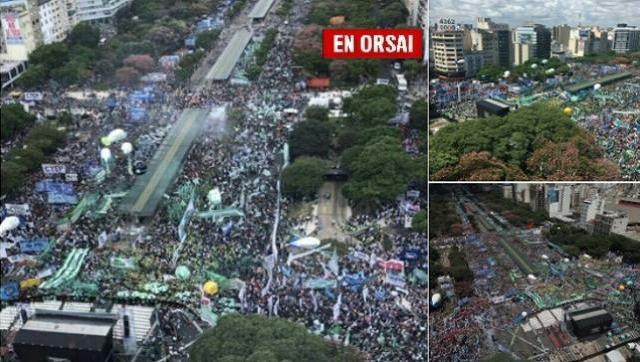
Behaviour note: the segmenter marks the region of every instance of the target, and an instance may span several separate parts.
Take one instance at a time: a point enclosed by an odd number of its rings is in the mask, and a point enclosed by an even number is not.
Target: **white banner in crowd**
[[[65,181],[68,182],[77,182],[78,180],[78,174],[76,173],[66,173],[65,176]]]
[[[30,209],[29,204],[5,204],[5,208],[7,213],[7,215],[27,215],[30,213]]]
[[[66,173],[66,166],[61,164],[42,164],[42,169],[45,175],[62,174]]]
[[[43,100],[43,96],[42,92],[26,92],[22,95],[24,95],[24,100],[27,101],[39,101]]]

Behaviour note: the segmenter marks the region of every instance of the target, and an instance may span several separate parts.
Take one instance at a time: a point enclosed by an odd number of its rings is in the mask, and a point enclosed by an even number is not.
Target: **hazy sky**
[[[488,17],[497,22],[509,23],[511,26],[520,25],[530,21],[547,25],[558,25],[563,24],[576,25],[580,22],[585,25],[614,26],[619,23],[640,26],[640,0],[430,0],[430,15],[432,23],[441,18],[454,18],[457,23],[475,24],[476,16]]]

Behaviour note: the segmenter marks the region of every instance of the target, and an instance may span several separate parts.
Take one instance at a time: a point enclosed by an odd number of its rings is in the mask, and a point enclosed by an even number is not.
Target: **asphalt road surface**
[[[342,227],[350,216],[351,211],[346,198],[342,194],[342,190],[343,184],[336,182],[325,182],[321,187],[319,193],[320,197],[317,210],[318,222],[318,238],[321,240],[331,238],[341,241],[348,241],[350,236],[342,230]]]

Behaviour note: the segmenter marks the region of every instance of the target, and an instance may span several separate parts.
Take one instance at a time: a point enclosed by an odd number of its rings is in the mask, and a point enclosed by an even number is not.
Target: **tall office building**
[[[625,235],[626,233],[629,220],[628,216],[625,214],[620,212],[604,211],[603,213],[596,215],[594,222],[593,233],[597,235],[605,235],[614,234]]]
[[[559,50],[566,51],[569,45],[569,40],[572,27],[568,25],[564,24],[565,25],[555,26],[552,29],[552,43],[556,44]]]
[[[535,24],[534,26],[534,30],[536,34],[536,45],[535,58],[540,59],[546,59],[550,58],[551,52],[551,31],[543,25]]]
[[[572,185],[559,185],[557,186],[551,186],[547,187],[546,196],[546,207],[550,218],[561,218],[569,215],[572,213],[571,209],[572,189]]]
[[[402,0],[409,13],[407,22],[409,26],[416,27],[416,26],[421,28],[423,32],[423,39],[424,43],[423,45],[424,55],[423,60],[425,63],[428,59],[428,0]]]
[[[441,77],[446,78],[460,79],[465,77],[464,54],[463,48],[464,42],[464,31],[460,30],[437,30],[431,33],[431,44],[433,52],[434,64],[434,69]]]
[[[429,23],[428,14],[428,0],[419,0],[418,5],[418,9],[417,24],[423,31],[423,42],[424,40],[423,48],[424,52],[423,61],[425,64],[428,60],[429,56],[428,46],[429,44],[428,35],[428,27]]]
[[[640,51],[640,28],[633,26],[629,26],[626,24],[619,24],[613,31],[613,39],[612,50],[618,53],[626,53],[631,52]]]
[[[593,29],[574,28],[576,29],[571,29],[567,48],[565,49],[574,57],[581,57],[590,54],[605,52],[609,49],[608,32],[597,29],[591,30]]]
[[[512,39],[514,56],[513,57],[513,65],[519,65],[530,59],[548,59],[551,55],[551,32],[545,26],[538,24],[530,24],[532,25],[521,26],[515,29]]]
[[[483,65],[494,65],[498,63],[498,44],[496,34],[492,31],[480,29],[472,29],[465,31],[464,48],[465,53],[470,52],[481,52],[483,59]]]
[[[530,192],[530,204],[532,211],[537,212],[545,210],[545,206],[546,196],[545,189],[544,185],[532,185]]]
[[[495,63],[508,69],[511,65],[511,32],[508,24],[496,23],[489,18],[482,17],[478,17],[476,26],[479,31],[487,31],[494,34],[495,42],[495,46],[496,58]]]
[[[527,43],[513,43],[512,54],[513,59],[512,60],[512,64],[517,66],[523,64],[529,60],[534,58],[535,45]]]
[[[596,196],[592,199],[583,201],[580,211],[580,222],[583,224],[589,223],[595,219],[596,215],[603,213],[604,211],[605,200],[602,199]]]

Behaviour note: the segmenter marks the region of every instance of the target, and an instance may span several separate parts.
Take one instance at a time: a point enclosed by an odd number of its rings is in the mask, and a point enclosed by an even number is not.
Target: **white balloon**
[[[301,248],[314,248],[320,245],[320,240],[316,238],[312,237],[306,237],[295,240],[289,244],[293,246]]]
[[[594,90],[597,90],[601,88],[601,84],[599,83],[594,85]]]
[[[122,152],[126,155],[130,154],[133,150],[133,147],[131,143],[129,142],[124,142],[121,146],[121,148]]]
[[[16,216],[9,216],[4,219],[0,225],[0,234],[3,234],[16,228],[20,225],[20,219]]]
[[[127,132],[122,129],[117,128],[119,129],[115,129],[109,133],[108,137],[112,144],[113,143],[118,142],[126,138],[127,136]]]
[[[100,156],[102,160],[108,161],[112,156],[111,152],[109,148],[103,148],[100,153]]]
[[[432,306],[436,306],[441,300],[441,298],[442,298],[440,293],[434,293],[431,298],[431,302]]]

